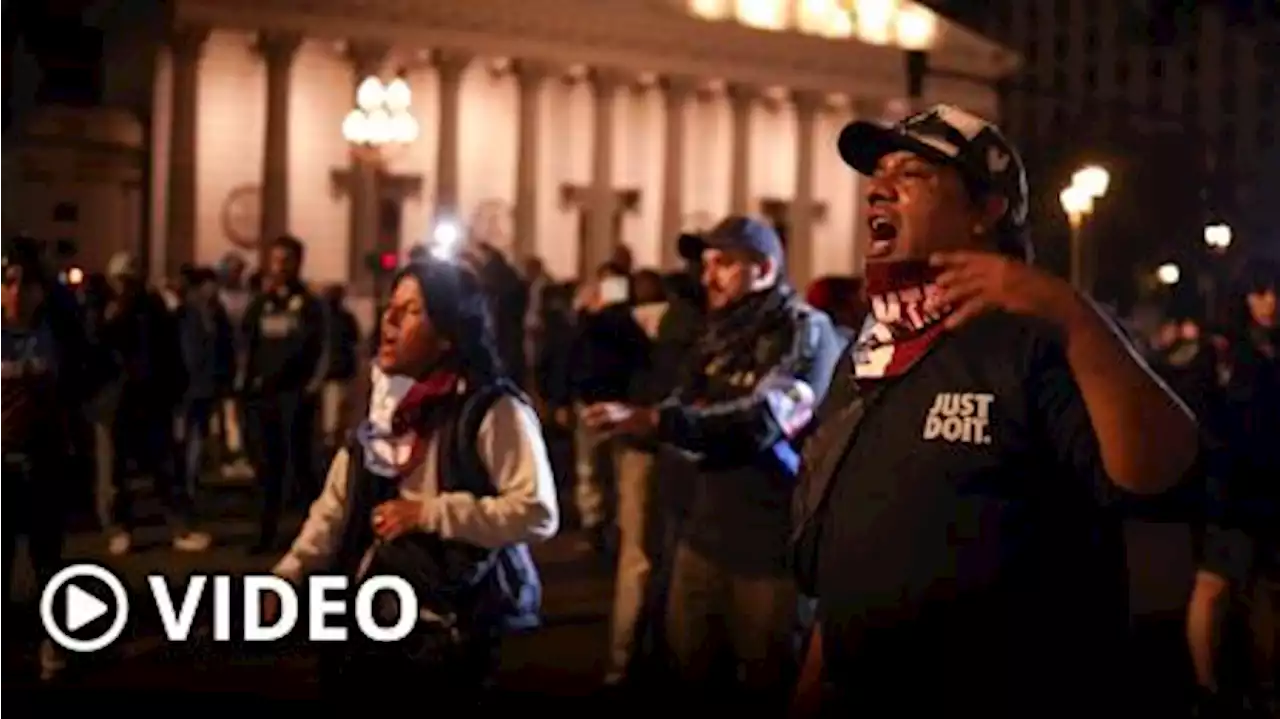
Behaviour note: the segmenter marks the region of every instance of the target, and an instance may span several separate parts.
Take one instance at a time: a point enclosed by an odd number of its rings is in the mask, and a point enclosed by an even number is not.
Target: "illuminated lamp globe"
[[[394,112],[406,111],[410,108],[412,100],[412,95],[411,90],[407,82],[402,78],[397,77],[386,87],[383,100],[386,107]]]
[[[1082,187],[1078,185],[1073,185],[1060,192],[1060,202],[1065,212],[1071,216],[1078,216],[1090,213],[1093,208],[1093,196]]]
[[[1108,190],[1110,177],[1107,170],[1099,166],[1093,165],[1082,168],[1072,175],[1072,184],[1080,188],[1094,199],[1102,198]]]
[[[386,90],[382,82],[377,77],[369,76],[358,86],[356,97],[357,105],[360,109],[370,112],[382,106],[385,102]]]
[[[1178,283],[1181,276],[1181,272],[1179,266],[1174,263],[1165,263],[1158,267],[1156,273],[1157,280],[1163,285],[1170,286]]]
[[[907,51],[923,51],[931,49],[934,45],[937,34],[937,18],[931,11],[919,5],[913,4],[904,7],[899,11],[895,19],[895,33],[898,45]]]
[[[385,110],[379,109],[369,112],[367,122],[369,142],[376,145],[385,144],[393,140],[391,115]]]
[[[393,142],[404,144],[411,144],[416,140],[419,134],[419,124],[413,116],[406,112],[402,112],[391,116],[390,121],[390,135]]]
[[[368,117],[364,111],[358,109],[354,109],[347,114],[342,124],[342,132],[344,139],[353,144],[364,144],[370,142],[370,129],[368,121]]]
[[[853,0],[852,11],[858,39],[871,44],[886,45],[890,43],[897,28],[895,22],[899,12],[899,0]]]
[[[1216,224],[1207,226],[1204,231],[1204,241],[1207,246],[1214,250],[1225,250],[1230,246],[1232,239],[1232,232],[1230,227],[1225,224]]]

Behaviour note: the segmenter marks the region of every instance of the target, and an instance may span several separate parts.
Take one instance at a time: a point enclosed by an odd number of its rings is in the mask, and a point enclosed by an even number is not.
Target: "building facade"
[[[1192,163],[1182,174],[1200,185],[1205,221],[1226,221],[1235,226],[1241,239],[1280,248],[1280,236],[1275,231],[1274,201],[1280,170],[1280,12],[1274,0],[1243,0],[1231,3],[1176,3],[1154,0],[1119,3],[1096,0],[997,0],[985,3],[952,0],[938,4],[1017,52],[1023,61],[1019,74],[1008,83],[1003,111],[1006,129],[1029,147],[1062,145],[1062,139],[1085,124],[1097,134],[1166,135]]]
[[[908,33],[926,41],[932,69],[924,100],[953,103],[994,118],[998,100],[993,84],[1016,67],[1015,55],[914,5],[888,0],[798,2],[783,0],[437,0],[178,0],[155,66],[151,128],[150,262],[153,274],[170,274],[184,262],[213,263],[229,251],[255,257],[262,239],[291,231],[309,246],[306,273],[312,281],[346,283],[358,293],[371,285],[366,257],[405,248],[430,236],[434,223],[453,221],[514,257],[538,256],[558,278],[576,277],[605,260],[619,242],[630,246],[640,266],[672,266],[675,235],[733,212],[761,213],[786,230],[792,279],[857,271],[855,236],[861,231],[858,181],[836,156],[834,137],[850,118],[900,113],[907,84],[903,49]],[[353,151],[340,131],[360,81],[369,76],[405,78],[412,90],[411,110],[420,127],[416,141],[382,151],[377,159]]]

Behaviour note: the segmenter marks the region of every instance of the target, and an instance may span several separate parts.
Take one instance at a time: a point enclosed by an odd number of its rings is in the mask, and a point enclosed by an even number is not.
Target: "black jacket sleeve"
[[[674,397],[659,405],[658,438],[691,452],[704,454],[732,446],[736,450],[765,451],[781,440],[791,437],[806,424],[814,408],[827,391],[833,370],[839,358],[840,343],[829,318],[821,312],[806,308],[796,315],[789,348],[777,363],[765,373],[751,394],[734,400],[701,406],[692,406]]]

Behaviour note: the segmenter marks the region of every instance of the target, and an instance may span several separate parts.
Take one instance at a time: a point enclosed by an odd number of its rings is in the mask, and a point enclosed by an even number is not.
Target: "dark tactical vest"
[[[348,443],[347,513],[333,569],[353,578],[353,586],[366,576],[399,575],[411,584],[417,595],[423,621],[441,628],[455,640],[469,633],[530,630],[540,625],[541,579],[527,544],[522,543],[491,550],[456,540],[445,540],[433,534],[411,533],[390,542],[376,542],[370,518],[375,507],[399,496],[399,479],[375,475],[364,466],[363,447],[355,441]],[[460,400],[458,411],[437,430],[440,439],[437,459],[439,492],[468,492],[478,497],[493,496],[498,492],[476,449],[476,437],[487,413],[504,395],[526,401],[515,386],[505,380],[469,394]],[[393,600],[388,608],[375,603],[375,614],[381,624],[392,624],[398,611]],[[369,551],[373,555],[361,572]]]

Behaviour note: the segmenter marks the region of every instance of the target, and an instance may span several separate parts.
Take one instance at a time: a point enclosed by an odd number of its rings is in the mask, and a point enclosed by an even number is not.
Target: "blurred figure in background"
[[[359,361],[357,354],[360,343],[360,333],[357,320],[346,304],[345,288],[340,285],[332,285],[326,289],[324,299],[328,309],[328,343],[329,349],[327,371],[321,397],[321,433],[326,449],[326,454],[330,454],[343,444],[347,428],[348,402],[352,382],[356,377]]]
[[[542,355],[547,321],[545,303],[545,296],[552,281],[545,269],[543,262],[538,257],[531,257],[525,260],[523,276],[526,299],[523,327],[523,357],[526,363],[526,367],[510,369],[514,375],[518,370],[525,373],[528,388],[539,396],[535,396],[535,402],[541,404],[541,391],[537,377],[538,359]]]
[[[616,686],[628,679],[638,650],[637,631],[646,602],[652,567],[653,531],[656,526],[652,516],[655,457],[660,445],[645,438],[619,438],[614,447],[616,491],[617,561],[610,634],[610,646],[604,679],[607,686]],[[647,403],[659,401],[661,397],[650,400],[655,380],[652,376],[652,349],[669,306],[661,276],[654,270],[640,270],[634,274],[631,283],[632,319],[650,341],[643,345],[635,338],[635,363],[628,395],[631,401]]]
[[[244,363],[245,339],[243,332],[243,318],[253,294],[246,277],[247,265],[238,253],[230,252],[225,255],[216,268],[218,275],[218,298],[227,315],[232,327],[235,352],[235,370],[238,376],[243,370]],[[233,389],[219,404],[216,427],[222,441],[221,449],[226,450],[221,462],[224,476],[243,479],[253,477],[253,469],[245,453],[243,405]]]
[[[512,379],[523,387],[527,379],[521,370],[526,366],[524,354],[524,327],[528,299],[526,283],[517,270],[512,266],[498,249],[485,242],[468,242],[463,249],[463,258],[477,273],[491,303],[498,350],[506,367],[511,368]]]
[[[866,309],[861,296],[862,288],[860,278],[841,276],[826,276],[812,282],[806,294],[806,299],[809,304],[830,316],[837,330],[846,341],[852,340],[860,329],[866,313]]]
[[[65,513],[67,509],[66,459],[71,441],[70,428],[89,392],[88,343],[75,302],[50,277],[34,239],[18,238],[6,241],[3,250],[3,328],[0,351],[3,361],[2,407],[4,492],[4,585],[6,603],[11,593],[17,538],[25,535],[28,555],[40,588],[61,568]],[[53,679],[66,664],[63,650],[46,638],[37,651],[41,679]],[[11,626],[7,637],[16,635]]]
[[[575,305],[577,311],[574,335],[568,355],[570,361],[562,395],[550,399],[557,408],[582,408],[598,402],[626,401],[633,377],[646,365],[649,340],[632,315],[630,277],[617,265],[605,264],[598,269],[595,276],[581,285]],[[574,499],[581,524],[594,548],[605,554],[611,542],[607,499],[610,480],[616,478],[617,444],[578,421],[574,437],[575,462],[576,466]]]
[[[220,401],[229,395],[235,374],[235,351],[232,324],[219,298],[216,272],[208,268],[195,268],[188,273],[186,298],[179,312],[179,335],[187,382],[179,410],[178,437],[182,452],[185,491],[194,501],[206,457],[205,451],[211,420]]]
[[[318,492],[314,463],[315,401],[325,372],[322,360],[326,347],[325,309],[299,278],[306,251],[301,241],[291,236],[281,236],[271,244],[261,290],[251,303],[244,318],[245,351],[244,400],[250,428],[248,437],[263,500],[258,540],[251,550],[254,554],[273,551],[286,490],[310,501]]]
[[[202,551],[209,546],[209,535],[191,530],[191,500],[184,481],[178,481],[173,438],[173,418],[186,380],[178,337],[177,322],[161,296],[145,284],[132,254],[118,253],[108,262],[107,277],[111,292],[104,311],[101,341],[118,359],[120,390],[112,417],[110,458],[100,456],[100,461],[110,461],[111,487],[103,489],[104,507],[109,505],[106,518],[109,553],[119,555],[129,552],[133,544],[134,498],[130,488],[130,460],[139,471],[149,474],[165,508],[166,519],[173,536],[173,548],[182,551]]]
[[[1228,330],[1222,376],[1225,383],[1221,428],[1227,459],[1219,501],[1230,515],[1224,525],[1238,531],[1218,540],[1228,548],[1218,553],[1234,558],[1234,562],[1220,562],[1231,571],[1219,571],[1215,577],[1198,576],[1192,620],[1198,607],[1202,626],[1212,626],[1206,617],[1216,615],[1220,623],[1233,615],[1228,609],[1236,606],[1235,617],[1252,639],[1247,664],[1251,676],[1238,680],[1237,690],[1258,695],[1254,699],[1277,710],[1280,634],[1280,325],[1277,321],[1277,288],[1280,284],[1280,268],[1270,262],[1254,261],[1247,268],[1236,302],[1234,319]],[[1192,636],[1202,683],[1216,683],[1213,636],[1207,629],[1201,633],[1199,646]]]
[[[1153,343],[1151,354],[1152,366],[1206,426],[1216,426],[1216,415],[1218,408],[1217,358],[1212,344],[1202,332],[1200,324],[1192,317],[1176,317],[1163,323]]]

